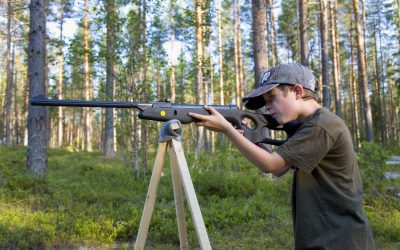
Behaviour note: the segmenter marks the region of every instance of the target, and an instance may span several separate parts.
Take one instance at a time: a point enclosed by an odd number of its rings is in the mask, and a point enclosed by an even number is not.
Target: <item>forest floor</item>
[[[150,170],[146,176],[137,179],[133,177],[133,169],[129,166],[129,157],[119,155],[113,160],[108,160],[99,153],[72,152],[62,149],[49,150],[48,173],[43,179],[26,175],[26,149],[21,147],[0,147],[0,249],[132,249],[134,244],[150,179]],[[293,237],[290,200],[292,179],[290,173],[279,179],[262,178],[257,169],[249,164],[236,150],[226,147],[218,152],[211,158],[206,154],[201,156],[199,168],[190,170],[202,214],[213,249],[293,249]],[[400,200],[391,190],[400,186],[400,179],[387,179],[383,176],[385,172],[400,172],[400,164],[384,164],[390,155],[400,153],[385,150],[376,145],[366,145],[358,154],[365,192],[363,207],[370,221],[377,249],[400,249]],[[157,193],[156,205],[152,218],[145,249],[179,249],[179,239],[175,211],[171,177],[167,160]],[[186,217],[188,221],[188,235],[190,249],[200,249],[191,216],[186,206]],[[193,162],[193,155],[186,153],[189,165]],[[154,159],[153,154],[149,159],[149,167]]]

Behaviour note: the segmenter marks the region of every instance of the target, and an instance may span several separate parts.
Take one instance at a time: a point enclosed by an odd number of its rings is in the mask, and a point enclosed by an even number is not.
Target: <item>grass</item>
[[[113,160],[108,160],[99,153],[73,152],[53,149],[49,151],[48,174],[44,179],[26,175],[25,162],[25,147],[14,148],[0,147],[0,249],[46,249],[85,248],[106,249],[110,248],[127,249],[133,248],[148,187],[150,175],[136,180],[133,176],[133,169],[127,166],[123,156],[119,156]],[[293,249],[293,241],[290,205],[291,175],[275,180],[260,177],[256,168],[250,165],[234,150],[227,148],[209,157],[205,154],[201,156],[201,165],[199,169],[190,169],[197,195],[212,247],[216,249]],[[399,181],[389,181],[379,178],[386,167],[382,163],[390,152],[369,144],[363,146],[364,150],[359,155],[360,168],[365,180],[366,194],[364,207],[371,224],[377,249],[400,249],[400,200],[384,192],[387,186],[400,185]],[[179,249],[179,243],[171,179],[168,165],[158,187],[156,206],[152,218],[145,249]],[[188,223],[188,234],[190,249],[199,248],[196,233],[188,211],[185,212]],[[187,154],[189,166],[193,159],[193,155]]]

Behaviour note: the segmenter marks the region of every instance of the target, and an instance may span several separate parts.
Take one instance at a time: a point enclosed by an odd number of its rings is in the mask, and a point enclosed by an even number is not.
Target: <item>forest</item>
[[[0,154],[17,157],[4,160],[0,168],[0,188],[6,193],[1,197],[2,207],[8,207],[11,201],[27,201],[32,210],[60,209],[64,212],[72,207],[76,208],[71,198],[64,200],[53,182],[67,173],[81,180],[84,186],[101,196],[101,190],[92,190],[81,178],[98,167],[103,174],[110,174],[114,162],[116,169],[115,178],[124,179],[126,174],[134,179],[126,185],[140,189],[143,201],[158,145],[160,122],[139,119],[137,109],[50,107],[35,107],[29,104],[32,98],[40,95],[56,100],[97,100],[139,102],[170,101],[177,104],[235,105],[244,110],[241,98],[256,88],[264,71],[280,63],[297,62],[309,67],[318,78],[320,103],[342,118],[349,127],[360,162],[368,166],[362,172],[367,192],[368,217],[375,213],[373,208],[382,209],[381,217],[392,215],[393,221],[387,221],[384,230],[376,225],[383,223],[373,216],[372,223],[378,235],[378,243],[384,246],[398,246],[399,227],[394,221],[400,222],[398,199],[376,197],[385,192],[386,183],[383,179],[385,159],[391,154],[400,154],[400,4],[398,0],[197,0],[190,1],[176,0],[0,0],[0,7],[0,111]],[[200,189],[200,201],[210,202],[212,209],[216,206],[208,195],[213,190],[227,192],[226,196],[219,194],[219,198],[239,199],[239,195],[229,193],[229,187],[248,198],[260,195],[251,182],[257,183],[269,190],[284,194],[290,180],[283,177],[273,189],[261,179],[248,179],[243,174],[260,175],[239,157],[227,137],[187,123],[184,127],[182,143],[197,183],[212,182]],[[111,210],[116,203],[127,201],[122,197],[107,197],[106,214],[111,216],[111,225],[93,223],[87,235],[82,231],[86,218],[82,208],[74,214],[66,213],[59,232],[48,223],[49,218],[38,219],[43,227],[43,232],[32,229],[36,219],[12,237],[14,231],[6,229],[16,221],[0,216],[0,232],[11,237],[9,241],[0,237],[0,247],[22,248],[38,241],[38,247],[89,245],[132,240],[135,236],[139,222],[125,221],[132,208],[138,221],[142,203],[123,208],[114,214]],[[232,217],[223,224],[207,219],[215,238],[214,244],[221,250],[229,240],[216,233],[221,229],[233,237],[239,233],[227,230],[237,221]],[[172,234],[159,227],[159,234],[150,239],[155,249],[179,245],[175,240],[159,243]],[[220,174],[224,169],[230,172],[226,177],[238,185],[219,187],[215,175],[207,176],[209,169]],[[292,247],[291,237],[284,236],[272,242],[260,239],[255,240],[260,247],[266,245]],[[9,209],[10,217],[14,210],[20,220],[30,213],[19,207]],[[285,133],[270,130],[269,134],[272,138],[285,139]],[[51,195],[37,202],[34,197],[48,191]],[[82,174],[78,178],[69,167],[68,162],[74,163],[73,169]],[[251,243],[255,229],[243,238]],[[254,207],[248,213],[255,213],[261,204],[251,203]],[[74,188],[71,178],[61,185]],[[76,218],[74,225],[68,225],[66,218]],[[276,234],[291,235],[283,227]],[[278,210],[279,215],[289,217],[286,210]],[[288,201],[275,197],[277,202],[286,205]],[[30,242],[25,236],[31,235],[29,230],[35,230]],[[88,197],[84,196],[81,203],[88,205]],[[102,182],[111,189],[114,184]],[[382,207],[389,199],[387,210]],[[163,225],[158,217],[157,226]]]

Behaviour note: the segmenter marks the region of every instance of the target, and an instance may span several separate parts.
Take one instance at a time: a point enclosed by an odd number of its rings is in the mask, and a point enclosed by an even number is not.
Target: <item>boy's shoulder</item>
[[[313,117],[310,121],[311,123],[315,123],[321,125],[326,125],[330,126],[333,124],[337,124],[339,123],[345,125],[344,121],[338,116],[332,112],[327,108],[323,107],[320,107],[315,113]]]
[[[340,133],[348,129],[347,126],[343,120],[338,116],[332,112],[327,108],[323,107],[320,107],[316,112],[311,120],[309,121],[310,125],[319,126],[330,134],[335,133]]]

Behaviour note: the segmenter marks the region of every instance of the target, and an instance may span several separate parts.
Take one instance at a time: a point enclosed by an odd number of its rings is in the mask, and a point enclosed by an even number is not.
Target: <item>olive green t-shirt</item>
[[[319,108],[311,120],[303,124],[293,136],[275,151],[296,169],[293,177],[292,202],[293,224],[294,228],[296,249],[374,249],[371,230],[366,217],[362,210],[363,191],[357,162],[350,133],[344,122],[337,116],[325,108]]]

